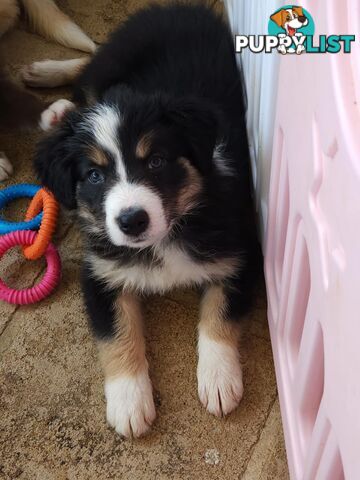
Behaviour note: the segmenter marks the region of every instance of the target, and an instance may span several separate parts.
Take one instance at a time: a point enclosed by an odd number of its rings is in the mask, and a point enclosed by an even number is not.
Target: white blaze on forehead
[[[105,104],[101,104],[91,111],[84,127],[93,134],[98,145],[113,156],[119,177],[116,181],[115,185],[106,192],[104,207],[106,215],[106,225],[111,241],[117,246],[134,246],[138,247],[149,246],[162,239],[167,233],[168,225],[160,196],[147,186],[131,182],[128,177],[119,140],[119,131],[121,127],[122,117],[116,106]],[[122,211],[130,208],[137,208],[146,210],[150,220],[149,226],[144,235],[136,244],[120,230],[117,220]]]
[[[88,127],[90,127],[98,145],[102,147],[106,151],[112,154],[115,160],[118,173],[119,173],[121,180],[125,181],[127,178],[126,169],[123,160],[119,143],[119,127],[120,129],[122,119],[119,110],[114,106],[103,104],[96,107],[89,116],[88,123]]]

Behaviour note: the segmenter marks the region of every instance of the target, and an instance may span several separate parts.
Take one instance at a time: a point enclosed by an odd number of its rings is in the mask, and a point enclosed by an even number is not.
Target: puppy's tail
[[[29,19],[31,25],[35,32],[49,39],[68,47],[91,53],[96,50],[96,45],[69,17],[60,10],[52,0],[21,0],[25,11]]]

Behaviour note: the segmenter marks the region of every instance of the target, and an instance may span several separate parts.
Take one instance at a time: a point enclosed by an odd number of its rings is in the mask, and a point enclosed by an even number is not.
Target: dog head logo
[[[297,6],[293,6],[290,8],[283,8],[275,13],[270,17],[278,26],[283,28],[288,36],[293,36],[296,34],[298,29],[305,27],[309,23],[308,19],[304,13],[303,8]]]
[[[306,49],[306,37],[314,35],[314,23],[310,14],[302,6],[289,5],[281,8],[275,12],[270,16],[269,27],[269,35],[275,35],[279,38],[280,42],[278,47],[278,51],[283,54],[290,53],[302,54]]]

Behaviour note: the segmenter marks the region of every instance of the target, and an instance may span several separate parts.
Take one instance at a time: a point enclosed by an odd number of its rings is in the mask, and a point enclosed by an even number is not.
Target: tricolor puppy
[[[302,7],[294,6],[291,8],[285,8],[280,10],[274,14],[270,17],[278,26],[283,28],[288,36],[292,36],[296,35],[298,29],[302,28],[308,24],[308,20],[303,11]]]
[[[202,288],[198,348],[198,389],[200,400],[210,413],[220,416],[230,413],[240,402],[243,392],[242,374],[238,348],[239,320],[248,307],[259,259],[250,192],[248,147],[245,124],[244,94],[235,59],[232,37],[224,21],[206,7],[175,4],[165,7],[153,6],[136,14],[117,30],[85,69],[75,87],[74,100],[77,106],[66,114],[39,145],[35,166],[42,181],[65,207],[76,210],[85,245],[84,263],[82,280],[85,302],[96,339],[104,372],[108,422],[123,436],[144,435],[156,417],[142,325],[141,297],[151,293],[162,293],[179,286],[197,286]]]

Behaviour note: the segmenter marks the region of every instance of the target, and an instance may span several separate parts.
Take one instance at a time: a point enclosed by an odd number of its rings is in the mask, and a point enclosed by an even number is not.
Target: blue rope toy
[[[17,185],[11,186],[0,191],[0,209],[4,208],[7,204],[14,200],[19,198],[28,197],[32,198],[37,192],[41,187],[37,185],[25,184],[21,184]],[[15,222],[11,222],[4,219],[0,217],[0,235],[3,235],[12,232],[20,230],[27,230],[38,229],[42,220],[43,212],[41,212],[35,217],[29,221]]]

